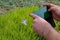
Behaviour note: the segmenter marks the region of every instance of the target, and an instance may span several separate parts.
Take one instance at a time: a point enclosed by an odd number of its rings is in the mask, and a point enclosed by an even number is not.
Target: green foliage
[[[35,7],[37,5],[37,6],[41,6],[41,2],[42,2],[42,0],[0,0],[0,6],[1,8],[12,9],[12,8],[16,8],[16,9],[11,10],[9,12],[0,15],[0,40],[44,40],[44,38],[40,36],[40,37],[36,33],[34,33],[33,29],[32,29],[32,22],[33,22],[33,19],[29,16],[30,13],[36,10],[38,10],[38,7]],[[27,25],[25,25],[21,23],[23,19],[26,19],[27,20]],[[60,5],[60,1],[55,1],[51,3],[53,3],[58,5]],[[45,2],[45,3],[48,2],[48,0],[47,1],[46,0],[43,0],[44,2],[43,3]],[[32,6],[32,7],[25,7],[25,6]],[[16,8],[16,7],[23,7],[23,8]],[[56,28],[58,30],[58,26]],[[51,2],[50,0],[49,1]],[[57,23],[57,22],[56,22]],[[57,25],[58,25],[58,24]]]
[[[40,37],[33,31],[32,26],[33,19],[29,16],[30,13],[34,11],[38,10],[38,7],[25,7],[21,8],[17,8],[10,11],[5,14],[0,15],[0,40],[44,40],[44,38],[42,37]],[[23,19],[26,19],[27,21],[27,25],[25,25],[21,23]]]
[[[7,8],[5,9],[10,9],[18,7],[30,6],[34,5],[41,6],[42,3],[47,3],[48,2],[56,4],[58,4],[56,3],[60,4],[60,1],[56,0],[0,0],[0,7]]]

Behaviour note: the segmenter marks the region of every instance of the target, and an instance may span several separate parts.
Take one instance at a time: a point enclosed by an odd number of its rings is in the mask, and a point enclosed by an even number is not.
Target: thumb
[[[40,17],[34,14],[30,14],[31,17],[34,18],[34,19]]]
[[[44,6],[52,7],[56,6],[56,5],[49,3],[45,4],[42,5]]]

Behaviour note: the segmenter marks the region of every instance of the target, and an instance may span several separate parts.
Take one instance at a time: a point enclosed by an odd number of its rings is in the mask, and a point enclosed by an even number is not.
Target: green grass
[[[37,5],[36,7],[28,7],[18,8],[11,10],[5,14],[5,13],[0,15],[0,40],[44,40],[44,38],[37,35],[33,30],[32,26],[33,20],[29,15],[31,12],[38,10],[38,9]],[[27,25],[22,24],[21,21],[24,19],[28,20],[27,21]]]
[[[34,31],[32,27],[33,20],[29,15],[30,13],[35,11],[39,9],[39,7],[35,6],[31,6],[33,7],[26,7],[13,9],[11,10],[6,13],[2,14],[0,14],[0,40],[44,40],[44,38],[42,37],[37,35]],[[25,25],[21,23],[22,21],[23,20],[26,19],[27,21],[27,25]],[[56,25],[57,25],[56,28],[55,28],[58,32],[59,30],[59,28],[58,24],[59,25],[57,21],[55,21]]]

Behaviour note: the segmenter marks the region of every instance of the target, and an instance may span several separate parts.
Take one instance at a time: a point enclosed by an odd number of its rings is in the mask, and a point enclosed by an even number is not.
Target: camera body
[[[46,6],[45,6],[40,9],[32,13],[44,19],[52,25],[52,27],[55,27],[56,26],[52,16],[52,13],[47,10],[50,9]]]

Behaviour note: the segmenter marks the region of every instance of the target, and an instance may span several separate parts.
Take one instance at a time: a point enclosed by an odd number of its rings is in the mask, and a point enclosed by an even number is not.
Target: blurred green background
[[[32,6],[41,6],[43,2],[44,3],[51,3],[55,4],[60,5],[60,0],[0,0],[0,8],[5,8],[5,10],[8,10],[14,8],[19,7]]]
[[[32,26],[33,20],[29,15],[30,13],[35,11],[42,7],[42,4],[47,3],[52,3],[58,5],[60,5],[60,0],[0,0],[0,40],[44,40],[44,38],[43,37],[36,34],[33,30]],[[56,29],[59,33],[60,29],[60,22],[55,20],[54,20],[56,24],[55,30]],[[26,19],[27,21],[27,25],[25,25],[21,23],[22,21],[23,20]]]

